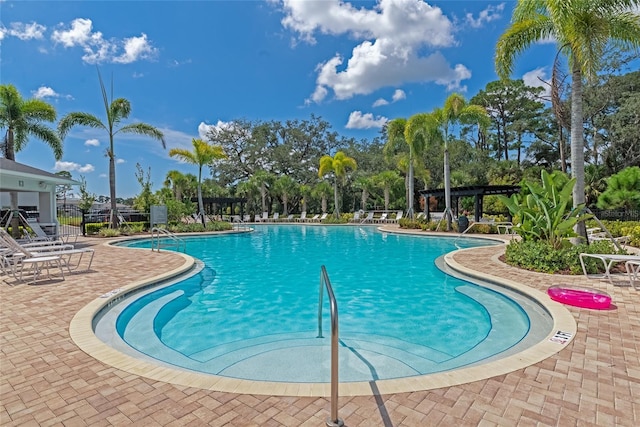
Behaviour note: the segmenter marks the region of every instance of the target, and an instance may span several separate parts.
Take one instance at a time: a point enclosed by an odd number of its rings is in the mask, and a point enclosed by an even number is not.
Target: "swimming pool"
[[[187,239],[187,252],[205,262],[198,272],[185,280],[130,295],[101,315],[95,334],[105,334],[100,325],[112,321],[120,339],[140,355],[189,370],[240,379],[281,382],[329,382],[329,338],[316,338],[320,265],[326,265],[336,294],[340,316],[340,382],[363,381],[409,377],[474,365],[516,351],[523,344],[544,336],[551,327],[551,318],[535,305],[497,289],[485,288],[445,274],[436,267],[436,260],[443,254],[459,248],[490,244],[476,239],[431,238],[386,234],[369,227],[278,226],[257,226],[253,233]],[[149,247],[148,240],[126,244],[132,247]],[[325,311],[323,330],[328,331],[328,308]]]

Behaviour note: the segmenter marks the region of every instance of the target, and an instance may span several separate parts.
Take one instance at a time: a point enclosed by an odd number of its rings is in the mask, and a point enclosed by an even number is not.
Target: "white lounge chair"
[[[358,211],[354,212],[354,215],[351,221],[349,222],[360,222],[360,219],[361,211]]]
[[[266,221],[271,222],[277,222],[279,218],[279,214],[278,212],[274,212],[272,218],[267,218]]]
[[[630,260],[625,262],[625,266],[631,285],[634,289],[638,289],[636,286],[636,281],[640,281],[640,260]]]
[[[580,253],[579,256],[581,265],[584,275],[588,278],[590,278],[586,270],[584,259],[589,257],[598,259],[602,261],[605,271],[603,278],[607,278],[610,282],[612,281],[610,273],[611,268],[614,264],[619,263],[626,263],[630,261],[632,262],[632,265],[640,261],[640,255],[631,255],[609,254],[602,254]],[[629,271],[627,268],[627,272]]]
[[[305,222],[315,222],[319,220],[320,214],[315,214],[312,218],[306,219]]]
[[[2,245],[11,251],[15,256],[19,256],[27,258],[59,257],[61,262],[70,272],[79,268],[85,255],[89,257],[88,265],[85,270],[90,270],[94,254],[94,249],[86,248],[77,249],[70,245],[57,245],[53,244],[34,247],[25,247],[20,244],[2,228],[0,228],[0,238]],[[78,256],[74,263],[70,262],[74,256]]]
[[[383,223],[387,222],[388,214],[387,212],[383,212],[380,217],[375,219],[375,222],[378,223]]]
[[[297,222],[305,222],[306,220],[306,211],[302,211],[300,217],[295,220]]]
[[[255,221],[256,222],[266,222],[268,219],[268,212],[263,212],[261,217],[257,215],[256,214]]]
[[[374,213],[373,211],[369,211],[367,214],[367,216],[360,222],[363,223],[370,223],[374,222]]]

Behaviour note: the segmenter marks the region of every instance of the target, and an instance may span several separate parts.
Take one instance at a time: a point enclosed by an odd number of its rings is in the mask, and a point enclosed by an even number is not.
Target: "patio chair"
[[[361,214],[362,211],[358,211],[354,212],[354,215],[350,222],[360,222],[360,218]]]
[[[27,221],[28,225],[36,236],[38,240],[56,240],[56,236],[51,236],[49,235],[42,229],[37,221],[37,219],[33,218],[27,218]],[[31,237],[29,236],[29,237],[31,241]]]
[[[376,218],[374,221],[377,223],[383,223],[387,222],[388,214],[387,212],[383,212],[380,217]]]
[[[255,221],[256,222],[266,222],[268,219],[268,212],[263,212],[261,217],[257,215],[256,214]]]
[[[11,275],[18,281],[25,282],[25,272],[33,277],[30,283],[35,283],[42,275],[45,270],[47,279],[52,279],[51,273],[50,269],[59,269],[61,280],[64,280],[63,261],[59,255],[39,256],[30,256],[28,257],[21,253],[12,252],[11,250],[4,249],[0,251],[0,270],[5,274]]]
[[[306,220],[306,211],[302,211],[300,217],[294,220],[297,222],[305,222]]]
[[[630,260],[625,262],[625,268],[629,277],[630,283],[633,288],[637,290],[636,283],[637,281],[640,286],[640,260]]]
[[[27,258],[58,257],[60,261],[70,272],[79,268],[85,255],[89,257],[88,264],[86,270],[90,270],[94,254],[94,249],[86,248],[77,249],[70,245],[56,245],[52,244],[33,247],[27,247],[23,246],[19,243],[3,229],[0,229],[0,238],[2,245],[15,255],[21,256]],[[74,256],[78,256],[76,262],[72,264],[71,261]]]
[[[640,255],[632,255],[610,254],[602,254],[580,253],[579,258],[584,275],[588,278],[592,278],[587,273],[584,261],[585,258],[595,258],[603,262],[605,272],[602,278],[605,278],[612,282],[610,271],[612,266],[617,263],[623,263],[631,262],[632,267],[636,262],[640,263]],[[626,271],[629,272],[629,266]]]
[[[287,222],[292,222],[294,217],[294,215],[293,214],[289,214],[286,219]]]
[[[367,214],[367,216],[360,222],[363,223],[373,223],[374,221],[374,213],[373,211],[369,211]]]
[[[318,220],[320,216],[320,214],[315,214],[312,218],[306,219],[305,222],[314,222],[318,221]]]
[[[279,214],[278,212],[274,212],[272,218],[267,218],[266,221],[269,222],[277,222],[279,219]]]

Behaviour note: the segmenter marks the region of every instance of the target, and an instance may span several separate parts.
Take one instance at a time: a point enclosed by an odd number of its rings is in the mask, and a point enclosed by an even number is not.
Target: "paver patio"
[[[5,426],[74,426],[129,425],[152,426],[323,426],[330,410],[329,398],[286,397],[224,393],[173,385],[137,376],[103,364],[79,349],[69,337],[69,324],[74,315],[88,302],[125,283],[153,276],[181,265],[184,259],[169,252],[156,253],[104,246],[102,239],[80,239],[79,245],[95,247],[96,253],[91,272],[67,275],[65,281],[43,282],[34,285],[16,284],[2,275],[0,285],[0,425]],[[599,311],[568,307],[577,322],[578,332],[572,342],[557,354],[535,365],[504,375],[463,385],[426,391],[376,396],[340,397],[339,414],[347,426],[527,426],[531,425],[586,426],[640,426],[640,293],[622,280],[609,281],[589,280],[581,276],[556,276],[527,272],[507,266],[497,259],[503,247],[483,247],[457,255],[454,260],[468,268],[516,281],[544,291],[551,284],[575,284],[603,289],[611,295],[615,306],[613,310]]]

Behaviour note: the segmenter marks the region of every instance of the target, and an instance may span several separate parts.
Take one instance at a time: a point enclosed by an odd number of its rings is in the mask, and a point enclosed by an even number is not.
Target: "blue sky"
[[[132,197],[141,190],[134,176],[136,162],[146,171],[150,167],[155,190],[160,188],[168,170],[177,169],[184,173],[198,173],[195,166],[182,164],[168,156],[169,148],[191,148],[191,138],[204,137],[205,129],[236,119],[263,120],[309,119],[313,113],[329,122],[337,133],[358,139],[375,137],[385,121],[432,110],[455,90],[470,98],[496,78],[493,60],[496,41],[508,26],[515,2],[390,0],[341,2],[337,0],[274,1],[0,1],[0,84],[14,84],[25,98],[39,97],[55,106],[59,118],[70,111],[84,111],[106,119],[96,69],[97,65],[108,87],[113,77],[114,96],[127,98],[133,107],[129,122],[142,121],[156,126],[165,133],[167,149],[153,139],[123,134],[115,138],[118,197]],[[49,147],[33,138],[15,160],[49,171],[69,170],[75,178],[86,177],[89,192],[108,196],[108,160],[105,156],[109,136],[102,130],[76,127],[65,139],[63,161],[56,162]],[[513,77],[535,82],[548,76],[556,48],[550,43],[532,47],[518,58]]]

